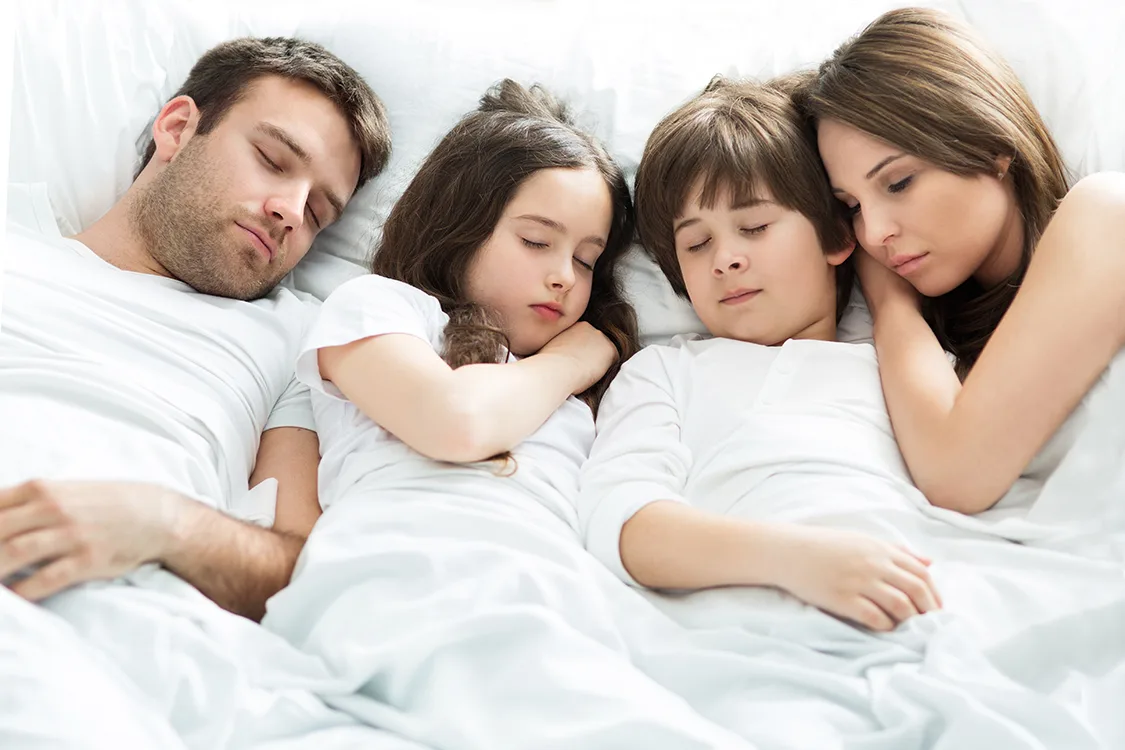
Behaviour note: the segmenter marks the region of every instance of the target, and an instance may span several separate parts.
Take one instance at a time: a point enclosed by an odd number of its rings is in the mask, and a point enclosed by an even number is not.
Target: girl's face
[[[703,183],[701,178],[688,193],[691,197],[673,226],[678,261],[694,311],[712,335],[772,346],[791,338],[834,340],[836,305],[835,267],[850,255],[850,247],[828,255],[823,251],[814,225],[801,213],[775,203],[768,191],[760,191],[756,199],[745,205],[732,205],[729,189],[719,191],[714,206],[706,209],[699,204]]]
[[[604,179],[595,169],[542,169],[526,179],[509,202],[491,234],[478,251],[469,268],[468,287],[470,301],[494,309],[503,319],[513,354],[523,357],[534,353],[581,318],[589,302],[594,266],[606,246],[612,219],[612,199]]]
[[[924,296],[935,297],[947,293],[971,277],[987,287],[999,283],[1017,269],[1023,246],[1023,224],[1006,171],[1011,159],[998,157],[995,173],[965,177],[959,176],[837,120],[826,119],[818,124],[818,147],[836,197],[849,207],[857,240],[877,260],[909,281]]]

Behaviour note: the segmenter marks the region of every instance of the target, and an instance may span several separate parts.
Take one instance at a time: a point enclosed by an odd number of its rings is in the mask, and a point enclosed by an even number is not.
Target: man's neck
[[[91,249],[94,253],[107,262],[123,270],[139,273],[152,274],[171,278],[171,274],[154,258],[139,235],[134,229],[129,216],[129,205],[130,195],[128,194],[119,201],[100,219],[88,228],[72,237]]]

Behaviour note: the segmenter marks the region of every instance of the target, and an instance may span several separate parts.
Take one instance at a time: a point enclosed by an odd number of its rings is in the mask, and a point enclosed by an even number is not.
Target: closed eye
[[[888,186],[888,192],[897,194],[905,190],[911,183],[913,179],[913,175],[906,177],[898,182],[892,184]]]
[[[269,167],[273,171],[278,172],[282,171],[281,167],[275,162],[260,148],[256,148],[257,151],[260,157]]]
[[[533,242],[533,241],[521,237],[521,241],[527,246],[531,248],[538,249],[543,249],[548,247],[549,245],[546,243]]]
[[[691,253],[697,252],[704,249],[710,242],[712,238],[707,238],[707,239],[697,244],[688,246],[687,251]]]
[[[588,263],[577,257],[574,257],[574,261],[580,266],[584,269],[588,271],[593,271],[593,265]]]
[[[768,225],[764,224],[756,227],[750,228],[745,228],[741,229],[742,233],[748,235],[758,235],[764,232]]]
[[[310,205],[308,209],[309,214],[316,226],[318,230],[322,228],[321,223],[319,219],[313,210]]]

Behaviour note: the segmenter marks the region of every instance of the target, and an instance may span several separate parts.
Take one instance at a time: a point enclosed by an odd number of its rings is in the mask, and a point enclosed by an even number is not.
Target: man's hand
[[[172,533],[181,496],[155,485],[121,482],[51,482],[34,480],[11,488],[0,489],[0,582],[27,568],[33,569],[27,577],[11,585],[12,590],[31,601],[41,600],[76,584],[92,580],[111,579],[129,572],[146,563],[159,560]]]

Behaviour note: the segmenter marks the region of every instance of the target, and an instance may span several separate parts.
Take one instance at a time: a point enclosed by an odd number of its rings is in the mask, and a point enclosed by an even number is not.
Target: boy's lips
[[[721,304],[736,305],[748,301],[753,298],[763,290],[757,289],[739,288],[727,293],[719,300]]]

